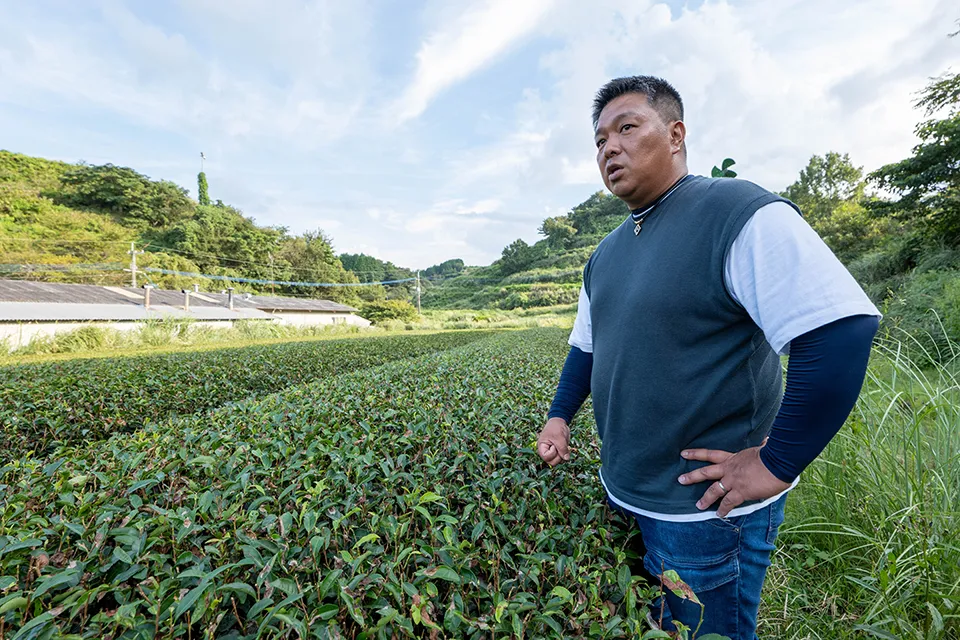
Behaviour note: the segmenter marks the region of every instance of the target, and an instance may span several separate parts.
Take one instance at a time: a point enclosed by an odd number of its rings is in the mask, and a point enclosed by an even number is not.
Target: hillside
[[[218,200],[213,205],[204,191],[204,205],[189,198],[185,189],[168,181],[155,181],[129,168],[108,165],[67,164],[0,150],[0,276],[75,283],[118,284],[129,282],[130,244],[145,252],[138,256],[138,268],[264,280],[354,283],[361,281],[333,253],[330,240],[320,229],[294,236],[279,228],[259,226],[238,209]],[[387,295],[382,287],[329,288],[259,285],[252,283],[233,283],[239,290],[327,298],[354,304]],[[218,290],[228,285],[223,280],[150,272],[140,275],[139,280],[168,288],[189,287],[195,282],[204,290]]]
[[[522,307],[539,307],[575,303],[578,297],[583,268],[599,241],[624,220],[630,211],[623,202],[608,194],[597,192],[563,216],[545,219],[539,230],[544,238],[531,245],[519,239],[504,248],[501,258],[488,267],[468,267],[458,276],[444,280],[424,294],[423,305],[429,308],[487,308],[514,309]]]

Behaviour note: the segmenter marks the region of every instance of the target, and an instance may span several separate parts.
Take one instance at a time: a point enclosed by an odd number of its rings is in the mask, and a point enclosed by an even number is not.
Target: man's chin
[[[609,189],[612,194],[622,200],[629,203],[631,193],[633,190],[623,183],[623,181],[619,181],[610,185]]]

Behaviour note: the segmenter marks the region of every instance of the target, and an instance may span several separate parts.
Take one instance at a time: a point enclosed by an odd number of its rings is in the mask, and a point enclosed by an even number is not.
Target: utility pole
[[[275,291],[273,281],[275,280],[274,263],[272,253],[268,253],[268,256],[270,265],[271,295],[275,295]]]
[[[416,287],[417,299],[417,308],[418,314],[421,314],[421,292],[420,273],[420,269],[417,272],[417,283]]]
[[[128,252],[129,255],[131,255],[131,263],[129,271],[131,272],[132,282],[132,287],[136,289],[137,285],[136,279],[137,269],[136,256],[139,254],[143,254],[145,250],[139,250],[139,251],[135,249],[135,242],[131,242],[130,250]]]

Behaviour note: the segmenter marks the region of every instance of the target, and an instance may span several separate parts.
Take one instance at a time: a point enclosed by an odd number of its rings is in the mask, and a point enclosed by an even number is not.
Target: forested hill
[[[136,243],[138,268],[153,268],[171,271],[263,280],[332,283],[372,282],[413,277],[415,273],[367,256],[335,256],[331,240],[321,229],[291,236],[285,228],[260,226],[238,209],[219,200],[211,201],[205,174],[198,175],[199,202],[192,200],[183,187],[168,181],[153,180],[130,168],[111,165],[70,164],[0,150],[0,277],[64,282],[117,285],[129,283],[130,243]],[[355,304],[365,300],[412,295],[413,286],[325,287],[281,286],[243,283],[236,285],[239,290],[325,298]],[[203,290],[218,290],[228,285],[222,280],[148,272],[138,279],[168,288],[185,288],[197,282]],[[431,269],[443,271],[443,264]]]
[[[435,308],[490,308],[513,309],[523,307],[539,307],[573,303],[577,300],[584,265],[599,241],[624,220],[630,211],[624,203],[612,195],[598,191],[565,215],[544,220],[538,231],[545,237],[531,245],[519,238],[503,249],[501,258],[488,267],[466,267],[459,276],[447,279],[424,294],[423,305]]]

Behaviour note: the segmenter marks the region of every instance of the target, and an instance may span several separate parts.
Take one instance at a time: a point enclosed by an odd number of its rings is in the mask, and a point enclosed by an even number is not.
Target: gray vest
[[[590,301],[593,348],[591,390],[601,447],[601,474],[608,491],[619,500],[639,508],[665,514],[697,514],[696,503],[711,483],[683,486],[676,478],[707,463],[682,460],[680,453],[684,448],[710,448],[734,452],[760,444],[767,434],[779,408],[782,393],[781,362],[754,321],[730,295],[724,281],[725,257],[744,224],[760,207],[782,199],[747,180],[688,177],[643,223],[642,232],[635,236],[633,220],[629,218],[600,243],[584,270],[584,285]]]

